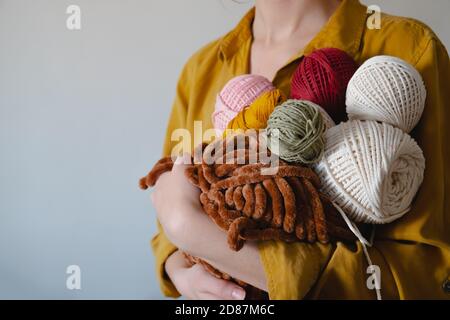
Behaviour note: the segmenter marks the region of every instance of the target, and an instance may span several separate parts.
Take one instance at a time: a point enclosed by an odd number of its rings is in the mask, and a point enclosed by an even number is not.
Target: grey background
[[[199,47],[229,30],[251,5],[252,1],[237,4],[230,0],[0,0],[0,294],[0,298],[59,298],[63,299],[96,298],[161,298],[155,275],[149,241],[155,230],[155,218],[147,194],[137,189],[137,180],[159,156],[178,74],[187,58]],[[450,33],[447,16],[450,11],[450,0],[387,0],[365,2],[380,4],[385,11],[418,18],[429,24],[446,44],[450,46]],[[82,31],[66,30],[66,7],[75,3],[82,8]],[[66,267],[72,264],[80,265],[82,272],[82,290],[66,290]]]

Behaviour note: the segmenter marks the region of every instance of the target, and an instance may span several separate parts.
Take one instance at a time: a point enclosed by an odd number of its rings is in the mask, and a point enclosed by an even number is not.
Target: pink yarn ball
[[[228,82],[217,96],[216,101],[215,110],[212,116],[213,125],[218,135],[222,134],[231,120],[242,110],[250,104],[263,93],[276,89],[275,88],[272,83],[266,78],[262,76],[245,74],[233,78]]]

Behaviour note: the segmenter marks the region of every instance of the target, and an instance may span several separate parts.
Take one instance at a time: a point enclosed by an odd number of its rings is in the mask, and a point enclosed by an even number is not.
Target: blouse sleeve
[[[188,104],[189,81],[188,80],[190,73],[189,62],[184,68],[180,76],[177,86],[176,94],[169,120],[166,133],[166,137],[163,149],[163,155],[166,156],[170,155],[174,147],[176,142],[171,141],[172,132],[177,129],[182,129],[186,127],[186,120]],[[161,226],[158,221],[158,233],[152,238],[151,243],[152,249],[155,256],[156,267],[157,275],[162,293],[166,296],[171,297],[179,297],[180,295],[168,276],[165,271],[165,262],[169,256],[177,250],[177,249],[167,238]]]

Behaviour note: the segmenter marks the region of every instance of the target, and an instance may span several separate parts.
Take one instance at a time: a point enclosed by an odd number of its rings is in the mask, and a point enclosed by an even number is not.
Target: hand
[[[187,155],[183,157],[179,157],[175,163],[171,172],[168,172],[160,176],[155,186],[151,195],[151,199],[157,213],[158,219],[171,243],[178,244],[177,240],[192,237],[192,233],[190,230],[190,221],[192,221],[192,215],[198,214],[202,214],[202,209],[199,200],[199,195],[200,191],[190,183],[185,175],[186,164],[191,161],[191,157]]]
[[[167,260],[165,266],[166,271],[172,281],[180,294],[191,300],[243,300],[245,297],[245,291],[238,285],[230,281],[218,279],[211,275],[200,265],[195,265],[191,267],[187,264],[184,257],[180,251],[175,251]]]

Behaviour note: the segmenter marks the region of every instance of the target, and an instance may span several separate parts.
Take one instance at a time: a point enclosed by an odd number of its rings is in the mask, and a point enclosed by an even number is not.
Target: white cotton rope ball
[[[415,127],[420,119],[423,112],[426,98],[426,90],[421,76],[415,68],[401,59],[390,56],[377,56],[368,60],[355,72],[348,85],[346,95],[346,108],[349,119],[372,120],[388,123],[408,133]]]
[[[415,141],[410,136],[399,129],[388,124],[371,121],[352,120],[338,125],[326,131],[326,144],[323,157],[315,168],[322,181],[322,191],[329,196],[334,203],[340,206],[353,221],[359,222],[381,224],[388,223],[399,218],[409,211],[411,203],[423,180],[425,165],[425,161],[422,151]]]

